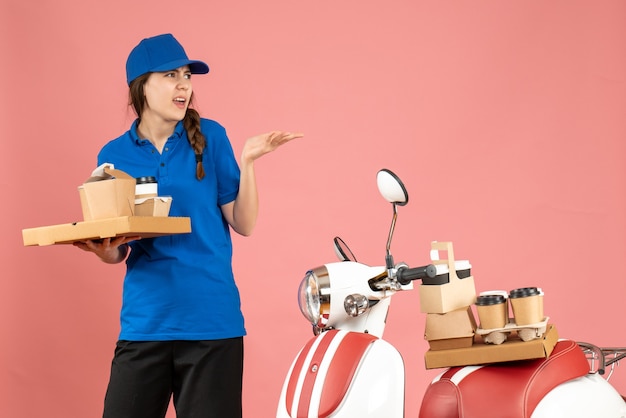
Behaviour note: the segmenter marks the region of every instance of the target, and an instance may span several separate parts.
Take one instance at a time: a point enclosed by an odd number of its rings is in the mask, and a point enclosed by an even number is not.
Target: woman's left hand
[[[262,156],[277,149],[280,146],[294,139],[303,137],[303,133],[295,133],[279,131],[274,131],[267,133],[252,137],[247,140],[244,146],[242,154],[242,162],[252,162]]]

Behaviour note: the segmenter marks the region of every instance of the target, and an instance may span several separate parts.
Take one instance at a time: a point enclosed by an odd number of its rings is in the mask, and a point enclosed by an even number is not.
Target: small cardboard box
[[[191,232],[191,220],[187,217],[154,217],[133,216],[129,217],[120,217],[98,220],[63,224],[26,229],[22,230],[24,246],[41,246],[57,244],[69,244],[77,241],[102,239],[123,236],[139,236],[143,238],[150,238],[165,235],[187,233]]]
[[[442,314],[427,313],[426,318],[426,322],[424,338],[428,341],[431,350],[443,350],[468,347],[472,347],[477,324],[471,307],[467,307]]]
[[[170,214],[169,213],[172,201],[172,197],[151,197],[147,198],[135,199],[135,216],[143,216],[166,217]]]
[[[431,259],[435,266],[443,265],[447,266],[449,277],[448,283],[437,285],[420,284],[419,288],[420,304],[421,313],[437,313],[441,314],[473,305],[476,299],[476,291],[473,276],[471,276],[461,279],[457,275],[452,243],[450,242],[431,242]],[[447,259],[443,260],[439,259],[439,251],[443,251],[447,252]]]
[[[86,221],[134,215],[135,205],[135,194],[136,180],[132,177],[120,170],[116,170],[112,164],[105,163],[94,170],[91,176],[87,179],[83,185],[79,186],[79,192],[83,215],[83,219]]]
[[[546,332],[542,338],[529,341],[524,341],[514,336],[510,337],[506,342],[498,345],[485,344],[481,341],[480,337],[476,336],[474,344],[470,347],[445,350],[430,350],[425,353],[425,363],[426,369],[442,368],[460,366],[478,365],[503,362],[541,358],[547,358],[551,353],[558,340],[558,334],[556,328],[553,324],[549,324]]]

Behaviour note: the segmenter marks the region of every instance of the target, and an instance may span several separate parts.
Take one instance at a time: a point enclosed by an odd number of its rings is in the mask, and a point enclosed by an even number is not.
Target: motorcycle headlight
[[[322,328],[328,323],[330,312],[330,283],[327,268],[323,266],[308,271],[300,284],[298,292],[298,301],[300,310],[306,319],[313,325]]]

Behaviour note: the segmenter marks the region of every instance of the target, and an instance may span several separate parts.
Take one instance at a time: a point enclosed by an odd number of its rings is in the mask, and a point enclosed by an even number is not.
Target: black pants
[[[243,337],[230,339],[210,341],[186,341],[140,342],[118,341],[112,363],[110,379],[105,399],[103,418],[164,418],[172,395],[177,418],[238,418],[242,416],[241,396],[242,388],[243,356]]]

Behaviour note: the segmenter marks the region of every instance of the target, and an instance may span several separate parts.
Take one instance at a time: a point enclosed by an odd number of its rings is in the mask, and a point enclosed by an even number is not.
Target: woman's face
[[[141,120],[161,120],[165,122],[177,122],[183,119],[190,102],[192,93],[191,74],[188,66],[184,66],[174,70],[163,72],[153,72],[148,78],[144,86],[144,91],[146,103],[141,116]]]

